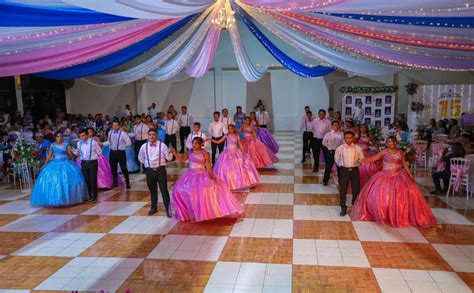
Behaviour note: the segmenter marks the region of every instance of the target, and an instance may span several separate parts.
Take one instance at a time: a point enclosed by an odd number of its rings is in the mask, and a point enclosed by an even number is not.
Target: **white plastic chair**
[[[413,146],[416,152],[415,173],[418,167],[420,161],[421,163],[422,161],[425,171],[426,171],[428,167],[427,145],[427,141],[419,140],[415,140]]]
[[[470,161],[469,159],[459,158],[451,158],[450,165],[451,163],[451,174],[448,188],[446,196],[449,196],[451,189],[453,194],[458,191],[456,188],[456,183],[458,183],[460,188],[465,187],[466,193],[466,199],[469,199],[469,196],[473,196],[472,195],[469,189],[470,189],[469,173]]]
[[[443,143],[432,143],[430,147],[431,148],[430,153],[428,160],[428,168],[431,170],[437,167],[437,165],[441,158],[443,153],[443,150],[448,147],[448,145]]]

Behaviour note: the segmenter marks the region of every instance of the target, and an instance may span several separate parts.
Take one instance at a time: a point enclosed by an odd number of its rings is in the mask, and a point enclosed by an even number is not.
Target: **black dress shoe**
[[[323,182],[323,186],[328,186],[328,182]]]
[[[127,190],[131,189],[131,187],[129,183],[127,185],[126,183],[126,188]]]
[[[167,209],[166,214],[167,218],[172,218],[172,217],[169,211]]]
[[[341,207],[341,209],[340,216],[343,217],[347,214],[347,207]]]
[[[157,209],[153,209],[153,208],[149,210],[148,215],[149,216],[153,215],[153,214],[157,213]]]
[[[301,160],[301,163],[305,163],[306,162],[303,158],[303,160]]]
[[[311,171],[315,173],[319,171],[319,169],[313,169],[313,170]]]
[[[442,193],[442,192],[438,190],[433,190],[435,191],[431,191],[430,194],[434,195],[438,195]]]
[[[111,189],[114,189],[118,187],[118,185],[117,184],[113,184],[111,187]]]

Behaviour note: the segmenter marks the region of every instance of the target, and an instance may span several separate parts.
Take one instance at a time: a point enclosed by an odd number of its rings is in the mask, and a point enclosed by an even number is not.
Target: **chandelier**
[[[235,25],[235,18],[234,16],[235,12],[229,7],[231,6],[227,4],[229,3],[225,3],[224,7],[223,7],[218,10],[217,15],[215,18],[211,20],[211,23],[216,27],[222,30],[228,29],[229,28]]]

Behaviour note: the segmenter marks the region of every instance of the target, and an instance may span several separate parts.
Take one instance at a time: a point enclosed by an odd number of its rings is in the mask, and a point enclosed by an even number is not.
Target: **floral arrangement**
[[[374,141],[377,142],[383,141],[383,136],[381,127],[372,125],[370,126],[369,127],[369,132]]]
[[[398,148],[399,148],[403,151],[405,156],[405,160],[410,164],[413,164],[416,160],[416,151],[412,144],[411,143],[407,143],[403,141],[400,141],[398,144]]]
[[[425,106],[422,102],[413,101],[411,104],[411,110],[417,113],[422,112],[424,110]]]
[[[417,92],[417,88],[418,90],[419,85],[413,82],[409,82],[411,83],[408,83],[405,87],[408,95],[412,96],[416,94]]]
[[[16,166],[26,162],[30,168],[35,167],[39,160],[39,155],[37,151],[37,144],[35,141],[25,140],[17,140],[13,145],[13,147],[11,151],[12,155],[13,162]]]
[[[371,87],[351,86],[347,86],[345,87],[341,87],[340,90],[341,93],[393,93],[397,91],[398,90],[398,86],[383,86]]]

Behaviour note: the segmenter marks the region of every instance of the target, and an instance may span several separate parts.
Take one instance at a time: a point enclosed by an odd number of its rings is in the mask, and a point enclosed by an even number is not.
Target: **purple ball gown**
[[[279,149],[279,145],[278,144],[271,133],[267,129],[263,128],[259,128],[257,132],[257,137],[258,135],[259,140],[263,142],[263,144],[275,154],[278,153]]]
[[[360,186],[363,187],[369,180],[369,179],[383,168],[383,164],[381,160],[379,160],[374,162],[364,163],[359,166],[360,182]],[[371,157],[377,154],[377,152],[373,150],[370,150],[369,145],[369,138],[360,137],[358,141],[358,145],[362,148],[365,159]]]
[[[228,135],[226,138],[226,149],[219,156],[214,166],[214,172],[217,177],[225,181],[231,190],[237,190],[252,187],[259,183],[259,175],[252,159],[246,154],[245,155],[238,146],[237,136],[232,136]]]
[[[252,159],[257,169],[273,165],[273,164],[278,162],[278,159],[273,152],[269,149],[259,140],[255,138],[253,134],[253,130],[251,126],[243,126],[243,130],[244,138],[242,142],[243,149],[244,153],[248,154]]]
[[[242,204],[232,193],[226,183],[221,179],[212,180],[205,166],[206,163],[204,155],[207,151],[203,150],[196,154],[191,151],[188,154],[189,168],[177,181],[172,191],[172,211],[176,218],[182,221],[200,221],[213,219],[235,214],[241,214],[243,210]]]
[[[402,168],[402,160],[403,152],[400,150],[394,154],[389,153],[386,149],[383,155],[383,169],[372,177],[363,188],[353,208],[352,214],[357,220],[366,221],[374,221],[396,227],[414,226],[421,228],[431,227],[436,225],[436,220],[416,183]]]

